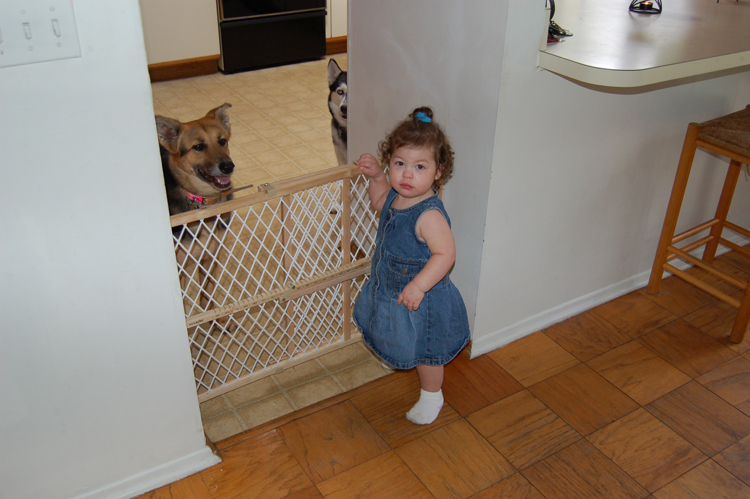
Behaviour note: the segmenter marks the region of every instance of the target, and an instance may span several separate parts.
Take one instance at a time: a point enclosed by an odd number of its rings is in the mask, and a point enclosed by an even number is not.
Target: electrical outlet
[[[0,68],[69,58],[80,57],[81,53],[72,0],[0,0]]]

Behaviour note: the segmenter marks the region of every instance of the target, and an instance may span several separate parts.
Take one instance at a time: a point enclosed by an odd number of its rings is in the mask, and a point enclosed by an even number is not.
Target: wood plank
[[[537,489],[532,486],[519,472],[514,475],[505,479],[489,488],[471,497],[471,499],[495,499],[499,498],[508,499],[544,499]]]
[[[720,301],[716,301],[684,317],[684,320],[696,327],[716,340],[723,345],[738,353],[742,353],[750,351],[750,335],[747,335],[741,343],[735,343],[730,340],[730,335],[739,311],[730,305]],[[736,299],[741,300],[743,296],[739,293],[732,295]]]
[[[727,294],[732,294],[744,288],[750,277],[749,274],[721,259],[717,259],[710,265],[716,270],[730,279],[730,281],[698,267],[687,268],[686,273],[706,282],[720,291]]]
[[[371,264],[369,258],[346,264],[331,270],[305,278],[295,282],[288,282],[284,285],[237,301],[196,314],[186,318],[186,326],[190,328],[237,312],[254,308],[271,301],[278,301],[282,303],[289,302],[315,292],[361,276],[368,272]]]
[[[631,337],[636,338],[677,318],[678,317],[637,291],[628,294],[592,309],[592,312],[606,320],[618,329]]]
[[[281,499],[294,492],[309,488],[312,483],[276,431],[272,430],[221,452],[223,462],[200,473],[215,499],[243,499],[249,497],[262,497],[266,499]]]
[[[395,372],[381,378],[372,381],[353,390],[335,396],[263,424],[227,438],[220,441],[215,441],[215,445],[220,451],[234,446],[240,443],[254,438],[261,434],[277,428],[289,422],[300,418],[370,391],[387,384],[398,378],[410,375],[409,372],[402,371]]]
[[[748,436],[731,446],[718,455],[713,459],[724,468],[741,480],[750,487],[750,436]]]
[[[522,385],[486,355],[470,360],[463,355],[459,355],[445,367],[444,383],[442,388],[445,399],[461,416],[465,416],[524,389]]]
[[[140,496],[136,499],[182,499],[186,498],[197,499],[214,499],[207,487],[200,474],[195,474]]]
[[[652,493],[706,460],[707,456],[700,451],[643,409],[640,409],[588,436],[587,439],[642,486]]]
[[[528,387],[565,370],[581,362],[542,332],[537,332],[516,341],[502,348],[488,353],[487,355],[524,386]]]
[[[490,443],[518,469],[523,469],[547,457],[579,440],[581,436],[569,425],[528,391],[524,390],[471,415],[467,419]]]
[[[645,289],[637,291],[644,296],[679,317],[686,315],[714,301],[715,298],[701,290],[682,280],[674,276],[661,280],[659,293],[655,295],[648,294]]]
[[[318,484],[317,486],[326,499],[352,499],[356,498],[389,499],[397,498],[432,499],[433,497],[419,480],[394,452],[389,452]]]
[[[194,210],[170,216],[170,223],[172,227],[189,223],[225,213],[274,200],[299,191],[313,188],[347,178],[352,178],[363,175],[357,166],[353,163],[314,172],[288,179],[281,180],[272,184],[263,184],[258,187],[259,192],[238,197],[232,200],[215,204],[199,210]]]
[[[649,412],[690,443],[709,456],[714,456],[750,433],[750,418],[698,383],[693,381],[655,401],[645,407]]]
[[[647,491],[586,440],[581,440],[574,444],[522,471],[523,476],[548,499],[641,499],[648,495]]]
[[[283,499],[323,499],[323,497],[319,491],[314,485],[310,487],[292,492],[287,496]]]
[[[690,284],[710,295],[717,299],[721,300],[737,308],[740,308],[740,303],[727,294],[717,289],[711,285],[705,280],[695,277],[694,273],[689,273],[669,264],[664,264],[664,270],[669,272]]]
[[[437,419],[429,425],[416,425],[405,418],[406,412],[419,400],[420,385],[416,370],[409,370],[408,375],[393,380],[374,389],[351,398],[352,402],[385,441],[394,449],[430,432],[455,421],[461,417],[456,412],[447,402],[443,407]]]
[[[645,405],[690,381],[690,377],[654,353],[637,342],[633,341],[591,360],[586,364],[641,405]]]
[[[656,499],[750,499],[750,488],[719,465],[713,461],[709,460],[653,494]]]
[[[743,357],[739,357],[703,375],[695,380],[729,403],[750,417],[750,361]]]
[[[282,426],[278,430],[290,450],[313,483],[318,483],[391,450],[389,446],[380,438],[372,427],[356,409],[350,401],[346,401]]]
[[[593,312],[587,311],[543,330],[545,334],[577,358],[584,362],[604,353],[631,340],[630,336],[622,332]]]
[[[744,272],[750,273],[750,256],[747,256],[737,251],[730,251],[716,258],[717,261],[723,261],[730,264]]]
[[[578,432],[585,436],[601,428],[638,408],[638,404],[628,397],[622,392],[584,364],[579,365],[530,387],[528,390],[554,411]]]
[[[693,378],[697,377],[734,358],[737,354],[702,332],[682,319],[678,319],[656,330],[646,334],[635,340],[685,373]]]
[[[460,420],[434,431],[396,449],[397,454],[436,498],[463,499],[486,488],[515,473],[513,466],[473,428],[464,420]]]

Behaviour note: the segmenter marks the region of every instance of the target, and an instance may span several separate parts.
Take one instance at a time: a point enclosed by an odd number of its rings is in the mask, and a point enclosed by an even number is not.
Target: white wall
[[[139,0],[146,48],[149,64],[218,55],[220,51],[219,40],[217,7],[216,0]]]
[[[627,95],[590,89],[536,68],[539,26],[544,24],[543,2],[510,1],[492,174],[472,354],[488,351],[645,284],[651,266],[687,125],[741,109],[750,102],[750,72]],[[711,218],[728,163],[699,152],[678,228],[686,228]],[[736,222],[750,224],[750,183],[740,180],[730,214]]]
[[[472,356],[486,352],[646,284],[687,124],[692,121],[703,121],[741,108],[750,102],[750,72],[633,92],[588,88],[537,68],[539,43],[545,28],[544,2],[518,0],[484,2],[418,1],[407,2],[350,1],[349,67],[351,120],[350,160],[366,151],[371,152],[389,128],[418,104],[430,104],[454,141],[457,162],[456,178],[447,185],[445,199],[457,240],[458,259],[452,277],[463,294],[472,322]],[[726,171],[726,163],[699,152],[679,228],[710,218]],[[740,181],[730,215],[738,223],[750,224],[750,183]]]
[[[220,54],[217,7],[216,0],[139,0],[142,13],[142,19],[148,62],[151,64],[216,55]],[[347,32],[347,0],[327,0],[326,37],[346,36]]]
[[[452,223],[457,246],[457,259],[452,278],[462,293],[472,322],[475,310],[491,170],[501,71],[507,3],[494,0],[473,1],[469,3],[446,0],[385,1],[351,0],[349,5],[350,23],[348,70],[350,89],[350,114],[349,157],[354,161],[363,152],[375,153],[377,144],[396,123],[405,118],[416,106],[429,105],[435,112],[435,119],[444,126],[456,152],[454,178],[446,185],[444,198]]]
[[[327,21],[326,19],[327,33],[326,37],[334,37],[347,36],[348,30],[348,0],[328,0]]]
[[[75,0],[75,11],[82,53],[80,58],[0,69],[0,148],[2,159],[4,208],[0,226],[4,244],[0,245],[0,321],[0,450],[0,497],[11,499],[129,497],[202,469],[216,461],[203,436],[171,240],[138,4],[137,0]]]

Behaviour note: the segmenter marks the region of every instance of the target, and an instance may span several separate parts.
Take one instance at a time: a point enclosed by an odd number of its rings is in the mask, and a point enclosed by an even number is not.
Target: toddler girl
[[[459,291],[450,280],[448,273],[455,261],[455,245],[448,216],[436,190],[452,176],[454,153],[446,136],[440,126],[432,120],[433,112],[428,106],[416,109],[379,144],[378,151],[382,165],[389,167],[387,177],[374,156],[364,153],[357,162],[361,171],[369,176],[368,191],[373,209],[381,212],[372,264],[371,276],[357,299],[354,310],[355,321],[362,331],[365,343],[383,360],[397,369],[408,369],[416,366],[421,386],[420,399],[405,416],[415,424],[430,424],[436,419],[443,405],[442,386],[445,365],[465,347],[469,340],[469,326],[465,307]]]

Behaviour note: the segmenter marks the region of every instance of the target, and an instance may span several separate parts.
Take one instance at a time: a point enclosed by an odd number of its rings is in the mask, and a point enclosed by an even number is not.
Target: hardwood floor
[[[444,388],[445,405],[438,419],[430,426],[413,425],[403,416],[419,396],[416,371],[399,371],[214,444],[223,463],[147,494],[142,499],[319,498],[377,498],[646,499],[750,499],[750,334],[737,346],[727,339],[736,312],[675,278],[668,278],[658,297],[638,290],[473,360],[460,356],[447,366]],[[719,258],[724,264],[748,271],[748,262],[729,253]]]

